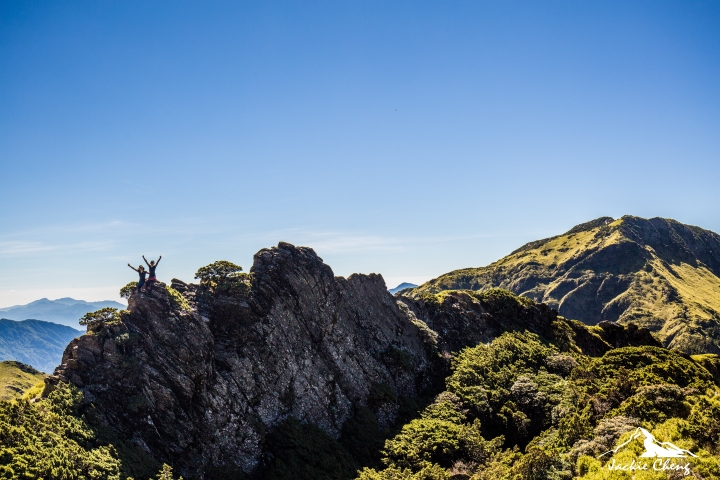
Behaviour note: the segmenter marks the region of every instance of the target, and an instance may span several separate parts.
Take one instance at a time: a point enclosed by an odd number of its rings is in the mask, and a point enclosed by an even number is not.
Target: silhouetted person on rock
[[[145,280],[147,273],[142,265],[140,265],[137,269],[128,263],[128,266],[139,274],[139,280],[137,286],[137,290],[139,294],[141,291],[142,286],[144,285],[146,280]]]
[[[147,281],[146,289],[148,292],[152,291],[153,286],[156,281],[156,277],[155,270],[160,261],[162,257],[161,255],[156,262],[152,260],[149,263],[143,254],[143,258],[149,269],[149,277]]]

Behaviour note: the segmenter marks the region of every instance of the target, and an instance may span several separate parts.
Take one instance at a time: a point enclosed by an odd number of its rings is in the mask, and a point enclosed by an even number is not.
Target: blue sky
[[[126,263],[163,254],[159,277],[190,280],[198,267],[223,258],[250,268],[254,252],[282,241],[314,247],[337,274],[381,272],[391,287],[403,280],[423,281],[456,268],[486,265],[530,240],[561,233],[576,224],[604,215],[664,216],[720,232],[720,2],[481,2],[362,1],[346,2],[37,2],[0,2],[0,275],[0,307],[41,298],[116,299],[119,287],[135,278]]]

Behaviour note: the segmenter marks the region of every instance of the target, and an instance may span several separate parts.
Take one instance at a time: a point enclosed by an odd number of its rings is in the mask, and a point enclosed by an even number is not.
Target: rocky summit
[[[179,473],[196,478],[221,478],[206,472],[222,467],[257,473],[273,460],[266,447],[268,435],[289,419],[316,428],[335,439],[360,409],[372,417],[375,430],[396,426],[403,398],[429,398],[443,390],[452,352],[491,339],[508,330],[531,331],[570,350],[600,355],[616,346],[656,343],[647,330],[618,326],[589,328],[579,322],[566,321],[550,308],[501,290],[482,293],[455,292],[392,297],[379,274],[337,277],[312,249],[283,243],[256,253],[250,273],[190,285],[174,279],[170,287],[158,282],[151,293],[131,294],[127,311],[118,312],[114,320],[88,324],[88,333],[72,341],[65,351],[62,363],[46,381],[46,396],[65,381],[80,389],[83,395],[81,410],[97,425],[109,428],[156,460],[173,465]]]
[[[316,425],[335,437],[358,405],[366,403],[373,389],[382,386],[400,395],[417,396],[429,386],[431,358],[420,331],[401,311],[379,275],[353,275],[348,278],[337,277],[311,249],[283,244],[256,253],[250,275],[239,276],[229,287],[188,285],[175,280],[172,288],[158,282],[151,293],[130,296],[128,310],[116,321],[73,341],[64,353],[63,362],[48,382],[68,381],[82,389],[86,402],[94,404],[103,422],[110,425],[157,458],[170,462],[182,471],[196,473],[212,465],[234,465],[248,472],[257,466],[262,452],[261,443],[266,431],[288,416]],[[392,423],[396,412],[391,407],[379,413],[385,422]]]
[[[565,234],[529,243],[487,267],[457,270],[430,281],[418,288],[417,292],[437,293],[449,289],[484,290],[501,287],[557,309],[561,315],[595,325],[603,321],[625,324],[633,323],[649,329],[667,346],[689,353],[720,353],[720,235],[700,228],[661,218],[646,219],[630,216],[615,220],[607,216],[576,226]]]

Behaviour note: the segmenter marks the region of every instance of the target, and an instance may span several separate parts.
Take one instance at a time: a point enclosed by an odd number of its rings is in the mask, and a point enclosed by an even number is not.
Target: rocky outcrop
[[[436,340],[440,354],[447,357],[467,346],[488,343],[506,331],[528,331],[567,350],[572,350],[591,356],[600,356],[614,348],[645,345],[662,346],[646,328],[638,328],[634,323],[626,326],[611,322],[601,322],[597,327],[588,327],[580,322],[566,319],[558,315],[557,311],[544,304],[539,304],[529,299],[517,296],[506,290],[496,289],[482,292],[462,291],[446,291],[439,294],[433,294],[405,291],[396,295],[399,304],[409,310],[412,318],[420,319],[437,335]]]
[[[410,398],[432,387],[431,367],[437,358],[423,341],[422,332],[401,312],[380,275],[353,275],[346,279],[335,275],[311,249],[283,244],[257,252],[250,275],[239,277],[229,288],[189,285],[174,280],[176,289],[157,283],[152,293],[130,296],[128,310],[119,319],[73,341],[66,350],[62,362],[48,382],[68,381],[80,387],[103,421],[161,460],[171,463],[182,473],[200,475],[209,466],[233,465],[250,472],[259,463],[264,435],[288,415],[316,425],[337,438],[343,423],[352,416],[356,406],[366,404],[372,389],[379,385]],[[393,408],[383,412],[387,422],[393,422]]]

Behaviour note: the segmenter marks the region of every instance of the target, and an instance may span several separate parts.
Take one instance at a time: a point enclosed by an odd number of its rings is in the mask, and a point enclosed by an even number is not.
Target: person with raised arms
[[[147,272],[145,271],[143,266],[141,265],[137,268],[134,267],[128,263],[128,266],[139,274],[139,280],[137,286],[137,292],[141,294],[141,289],[145,283],[146,279]]]
[[[153,286],[156,281],[156,277],[155,270],[160,261],[162,257],[161,255],[156,262],[152,260],[148,262],[148,261],[143,254],[143,259],[148,266],[149,270],[149,276],[146,287],[146,291],[151,292]]]

